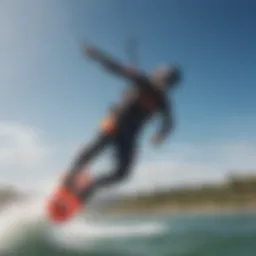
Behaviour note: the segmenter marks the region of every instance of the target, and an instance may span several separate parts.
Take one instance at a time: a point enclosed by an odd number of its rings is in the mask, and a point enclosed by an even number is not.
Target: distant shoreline
[[[18,202],[20,202],[27,199],[30,196],[26,194],[19,191],[13,187],[11,186],[1,186],[0,189],[0,210],[1,210],[7,205],[11,203]]]
[[[191,214],[213,214],[222,213],[245,212],[256,212],[256,176],[238,177],[231,175],[224,184],[203,185],[199,185],[196,187],[183,187],[162,191],[158,191],[149,195],[143,194],[131,197],[125,198],[109,208],[107,212],[114,214],[162,214],[174,215],[190,213]]]
[[[256,176],[244,177],[235,177],[231,175],[225,183],[209,185],[199,185],[196,187],[191,187],[187,186],[161,191],[152,192],[151,194],[138,194],[135,196],[122,197],[116,200],[115,203],[106,203],[105,214],[114,216],[115,215],[135,215],[139,214],[154,215],[165,215],[204,214],[202,215],[217,214],[244,213],[256,213]],[[30,195],[21,192],[10,186],[2,186],[0,189],[0,210],[7,204],[14,202],[26,200]]]

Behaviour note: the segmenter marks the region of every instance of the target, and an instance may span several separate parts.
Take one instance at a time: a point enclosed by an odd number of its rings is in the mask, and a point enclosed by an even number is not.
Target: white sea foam
[[[45,196],[38,196],[38,195],[26,201],[18,202],[6,206],[0,213],[0,250],[6,249],[18,240],[25,237],[27,231],[31,228],[38,227],[40,223],[42,224],[38,230],[40,232],[46,232],[46,237],[55,242],[55,245],[60,246],[79,247],[83,246],[88,242],[93,242],[106,239],[116,239],[126,237],[150,236],[159,234],[164,232],[165,228],[159,223],[150,222],[146,223],[140,222],[139,224],[125,223],[126,224],[104,223],[100,224],[91,220],[89,221],[85,218],[76,218],[70,222],[64,225],[52,225],[46,220],[44,212]]]
[[[65,225],[53,228],[49,233],[51,240],[57,242],[61,246],[69,247],[74,248],[82,248],[86,246],[95,242],[110,239],[115,239],[136,237],[151,236],[157,235],[161,234],[165,232],[165,226],[159,223],[150,222],[137,224],[127,223],[119,224],[97,223],[92,221],[88,222],[85,220],[77,219],[72,222]]]

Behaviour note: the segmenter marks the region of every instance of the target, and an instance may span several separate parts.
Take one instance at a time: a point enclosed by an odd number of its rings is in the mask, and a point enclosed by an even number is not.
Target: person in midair
[[[92,60],[96,61],[113,74],[117,75],[129,81],[131,86],[130,90],[126,92],[120,104],[111,109],[110,113],[103,122],[100,130],[93,141],[82,150],[69,169],[69,174],[64,181],[67,186],[74,186],[74,177],[83,170],[85,166],[89,164],[91,160],[100,154],[106,148],[112,146],[116,154],[116,165],[113,170],[95,179],[90,180],[89,184],[83,190],[79,192],[79,196],[82,201],[86,200],[98,189],[118,183],[125,180],[131,172],[136,154],[137,148],[137,141],[143,128],[154,115],[159,115],[161,123],[159,128],[152,138],[153,145],[157,145],[163,142],[173,129],[173,119],[172,106],[171,102],[168,98],[168,92],[179,84],[182,80],[182,76],[180,68],[174,65],[158,67],[151,75],[147,75],[136,69],[124,65],[95,47],[85,47],[85,52]]]

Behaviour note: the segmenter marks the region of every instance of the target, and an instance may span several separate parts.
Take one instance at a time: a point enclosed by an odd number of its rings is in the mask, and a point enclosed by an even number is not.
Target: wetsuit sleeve
[[[147,84],[147,77],[133,68],[131,68],[121,64],[119,61],[115,60],[111,57],[106,55],[106,54],[101,51],[97,49],[93,49],[93,54],[90,54],[90,57],[97,61],[105,68],[109,71],[115,74],[130,80],[133,82],[141,84]]]
[[[168,102],[167,99],[164,99],[160,107],[159,112],[161,120],[161,124],[159,129],[157,133],[157,137],[158,136],[162,139],[166,138],[173,128],[173,123],[172,110],[171,103]]]

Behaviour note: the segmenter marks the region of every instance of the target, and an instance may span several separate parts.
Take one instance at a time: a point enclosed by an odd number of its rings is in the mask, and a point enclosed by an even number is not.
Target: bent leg
[[[91,196],[93,192],[97,189],[109,186],[110,185],[115,184],[127,178],[128,174],[130,173],[134,158],[134,147],[130,144],[126,144],[124,145],[120,143],[116,143],[114,144],[116,151],[116,159],[117,165],[114,171],[108,174],[102,176],[95,180],[91,187],[87,190],[83,192],[81,196],[84,200]]]
[[[98,135],[95,140],[91,142],[91,144],[83,149],[73,163],[70,169],[69,174],[66,180],[66,184],[69,185],[70,181],[78,172],[82,170],[85,165],[89,163],[92,159],[93,158],[97,155],[107,146],[110,141],[110,138],[107,136],[103,134]]]

